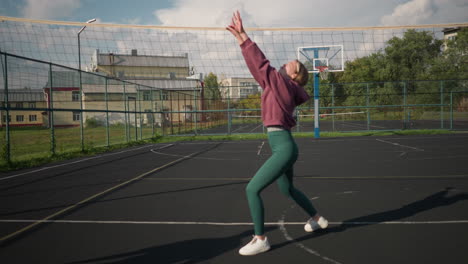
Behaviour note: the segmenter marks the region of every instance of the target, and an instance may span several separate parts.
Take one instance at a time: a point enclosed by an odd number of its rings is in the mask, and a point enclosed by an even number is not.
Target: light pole
[[[80,39],[80,35],[84,30],[87,26],[83,26],[79,31],[77,34],[78,42],[78,52],[79,72],[79,87],[80,93],[79,91],[80,97],[80,128],[81,146],[81,150],[84,151],[84,133],[83,128],[84,130],[83,121],[83,110],[82,89],[82,81],[81,60],[81,54]],[[92,23],[96,21],[96,19],[94,18],[89,20],[85,23]]]

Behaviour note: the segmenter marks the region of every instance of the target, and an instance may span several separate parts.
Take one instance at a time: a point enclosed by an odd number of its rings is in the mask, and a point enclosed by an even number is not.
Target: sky
[[[223,27],[229,23],[230,17],[234,10],[240,10],[244,20],[245,27],[349,27],[382,26],[468,22],[468,0],[326,0],[179,0],[28,0],[2,0],[0,4],[0,15],[6,16],[53,20],[74,21],[86,21],[94,17],[101,23],[151,25],[180,26]]]

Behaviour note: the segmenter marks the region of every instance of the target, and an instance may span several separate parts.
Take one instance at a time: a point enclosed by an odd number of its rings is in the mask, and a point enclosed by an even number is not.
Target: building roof
[[[190,90],[199,89],[200,87],[200,83],[198,80],[188,79],[137,79],[133,80],[128,80],[134,83],[139,84],[148,87],[156,88],[157,89],[180,90]]]
[[[133,93],[137,90],[135,83],[143,86],[137,88],[141,90],[146,89],[152,89],[189,90],[200,89],[200,83],[198,80],[190,79],[169,79],[159,78],[157,79],[145,78],[133,79],[125,80],[125,88],[126,92]],[[79,76],[78,72],[72,71],[52,71],[52,83],[50,76],[45,88],[49,88],[51,84],[52,84],[54,88],[79,88]],[[105,76],[100,76],[83,72],[82,75],[82,87],[85,93],[103,93],[105,90]],[[114,79],[109,78],[107,83],[108,85],[108,92],[123,92],[123,86],[124,82]]]
[[[154,56],[140,55],[134,56],[130,55],[116,54],[109,53],[107,54],[99,53],[97,56],[97,66],[123,66],[146,67],[178,67],[189,68],[189,63],[188,56]]]
[[[461,27],[455,27],[453,28],[445,28],[441,31],[445,34],[448,34],[457,32],[457,31],[461,30]]]
[[[125,93],[135,93],[138,91],[160,90],[183,91],[201,90],[200,84],[197,80],[175,79],[152,79],[150,80],[131,80],[132,84],[126,83],[125,86]],[[101,84],[83,84],[82,87],[84,93],[105,93],[106,89],[105,85]],[[107,84],[107,93],[124,93],[124,86],[121,84]]]
[[[9,102],[30,102],[45,101],[44,93],[42,90],[32,89],[9,89],[8,92],[8,98]],[[4,102],[5,100],[5,92],[4,90],[0,90],[0,101]]]

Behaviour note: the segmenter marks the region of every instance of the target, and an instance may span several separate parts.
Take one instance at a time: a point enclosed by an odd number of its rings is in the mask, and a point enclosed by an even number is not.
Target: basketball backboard
[[[306,67],[310,73],[316,73],[320,72],[319,67],[328,67],[328,72],[337,72],[344,71],[344,56],[343,45],[327,45],[325,46],[317,46],[297,47],[297,56],[298,60],[302,62]]]

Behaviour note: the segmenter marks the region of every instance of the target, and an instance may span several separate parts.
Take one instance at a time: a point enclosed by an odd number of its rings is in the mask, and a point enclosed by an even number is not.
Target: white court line
[[[352,121],[345,121],[342,123],[337,123],[343,125],[343,126],[347,126],[361,128],[366,128],[367,130],[367,124],[363,125],[365,124],[359,124],[347,123]],[[371,127],[385,129],[386,127],[379,126],[375,125],[369,125],[370,129]],[[336,121],[334,122],[338,122],[340,121]]]
[[[139,175],[133,178],[122,183],[116,185],[99,193],[93,195],[75,204],[69,206],[42,219],[32,223],[31,224],[5,236],[0,238],[0,243],[1,243],[10,239],[39,225],[47,221],[69,212],[74,209],[93,200],[113,191],[139,180],[151,174],[159,171],[165,168],[191,157],[192,157],[197,155],[207,150],[202,150],[183,157],[170,162]]]
[[[262,141],[262,144],[258,147],[259,149],[257,153],[257,156],[260,155],[260,154],[265,143],[265,141]]]
[[[378,139],[375,140],[377,141],[393,145],[405,148],[409,148],[417,151],[424,151],[424,149],[422,149],[415,147],[408,146],[397,143],[384,140]]]
[[[194,157],[191,159],[204,160],[209,160],[226,161],[238,161],[241,159],[226,159],[218,158],[200,157]],[[171,154],[167,153],[159,152],[153,149],[150,150],[150,151],[155,154],[164,155],[162,156],[179,157],[188,157],[183,155]]]
[[[258,125],[249,131],[249,132],[253,132],[255,130],[259,127],[263,126],[263,124],[260,124]]]
[[[20,219],[0,219],[0,223],[54,223],[77,224],[115,224],[138,225],[202,225],[225,226],[252,226],[253,222],[213,222],[207,221],[203,222],[197,221],[124,221],[102,220],[54,220]],[[329,222],[329,225],[417,225],[460,224],[468,224],[468,220],[447,220],[443,221],[394,221],[372,222],[346,222],[348,221],[340,222]],[[298,225],[302,226],[306,222],[287,222],[279,221],[277,222],[265,222],[265,225],[272,226],[276,226],[287,225],[291,226]]]
[[[100,155],[75,161],[62,164],[53,166],[46,167],[39,169],[23,173],[13,175],[0,178],[0,181],[18,177],[46,170],[65,166],[73,164],[79,163],[90,160],[99,158],[104,157],[120,154],[127,152],[133,151],[149,147],[151,147],[147,145],[142,147],[113,153]],[[174,145],[172,144],[168,144],[158,149],[162,149]]]

